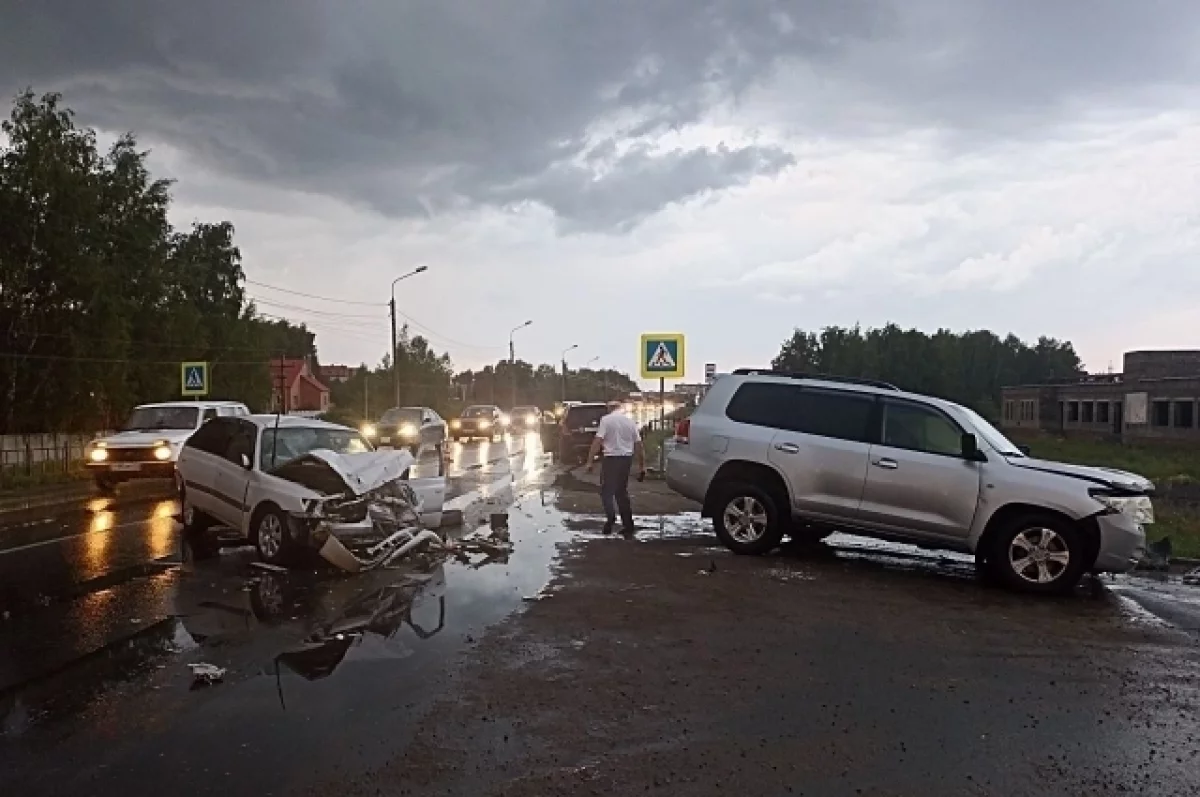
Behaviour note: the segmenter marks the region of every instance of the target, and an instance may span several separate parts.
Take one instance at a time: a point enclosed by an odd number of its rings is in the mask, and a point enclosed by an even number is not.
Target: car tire
[[[1064,519],[1047,513],[1029,513],[1015,516],[998,529],[991,541],[984,562],[984,570],[1006,586],[1021,591],[1040,594],[1064,594],[1072,592],[1081,579],[1088,564],[1085,560],[1086,541],[1078,527]]]
[[[780,545],[785,532],[785,523],[780,515],[779,502],[770,492],[757,485],[739,482],[733,482],[719,487],[718,498],[714,503],[713,522],[715,532],[723,544],[736,554],[759,555],[768,553]]]
[[[279,508],[273,505],[267,505],[257,511],[253,520],[251,530],[251,542],[254,544],[260,558],[265,563],[283,566],[289,564],[294,555],[294,543],[289,533],[288,527],[289,519]]]

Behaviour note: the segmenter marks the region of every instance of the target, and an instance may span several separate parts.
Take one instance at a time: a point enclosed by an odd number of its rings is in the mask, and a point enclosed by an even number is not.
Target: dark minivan
[[[560,438],[558,442],[559,461],[569,466],[574,466],[584,463],[600,421],[609,411],[607,405],[601,401],[593,403],[575,403],[568,405],[560,425]]]

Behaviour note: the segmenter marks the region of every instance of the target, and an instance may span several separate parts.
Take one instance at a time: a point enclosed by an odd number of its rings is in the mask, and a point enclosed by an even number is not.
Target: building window
[[[1014,401],[1010,400],[1006,400],[1004,403],[1004,412],[1003,410],[1004,419],[1010,421],[1014,420],[1014,414],[1013,409],[1014,405]]]
[[[1110,403],[1106,401],[1102,402],[1097,402],[1095,410],[1096,414],[1095,419],[1097,423],[1104,423],[1106,424],[1110,422]]]
[[[1069,422],[1078,422],[1080,417],[1080,403],[1077,401],[1070,401],[1068,404],[1068,414],[1067,418]]]
[[[1036,400],[1022,400],[1020,411],[1022,421],[1032,421],[1036,419]]]
[[[1170,427],[1170,402],[1165,400],[1156,400],[1152,402],[1151,425],[1157,427]]]
[[[1081,418],[1083,423],[1094,423],[1094,402],[1091,401],[1081,402]]]
[[[1185,401],[1175,401],[1174,426],[1181,428],[1192,428],[1195,426],[1194,403],[1190,400]]]

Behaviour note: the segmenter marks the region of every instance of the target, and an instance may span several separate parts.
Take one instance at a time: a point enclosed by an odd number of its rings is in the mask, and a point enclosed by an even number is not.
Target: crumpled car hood
[[[351,454],[340,454],[330,450],[318,449],[281,465],[271,471],[272,475],[301,485],[321,495],[346,495],[361,496],[401,477],[414,463],[413,455],[406,450],[377,451]]]
[[[1104,486],[1148,494],[1153,493],[1155,486],[1151,481],[1139,475],[1119,470],[1102,467],[1074,465],[1052,461],[1024,457],[1008,459],[1011,465],[1032,470],[1078,478]]]

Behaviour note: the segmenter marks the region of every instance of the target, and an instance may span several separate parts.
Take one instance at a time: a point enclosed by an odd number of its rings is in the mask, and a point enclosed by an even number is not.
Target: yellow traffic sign
[[[648,333],[641,336],[640,357],[642,378],[650,379],[654,378],[677,379],[683,378],[685,374],[685,341],[683,333]]]
[[[206,396],[209,392],[209,371],[207,362],[183,362],[181,366],[181,392],[183,396]]]

